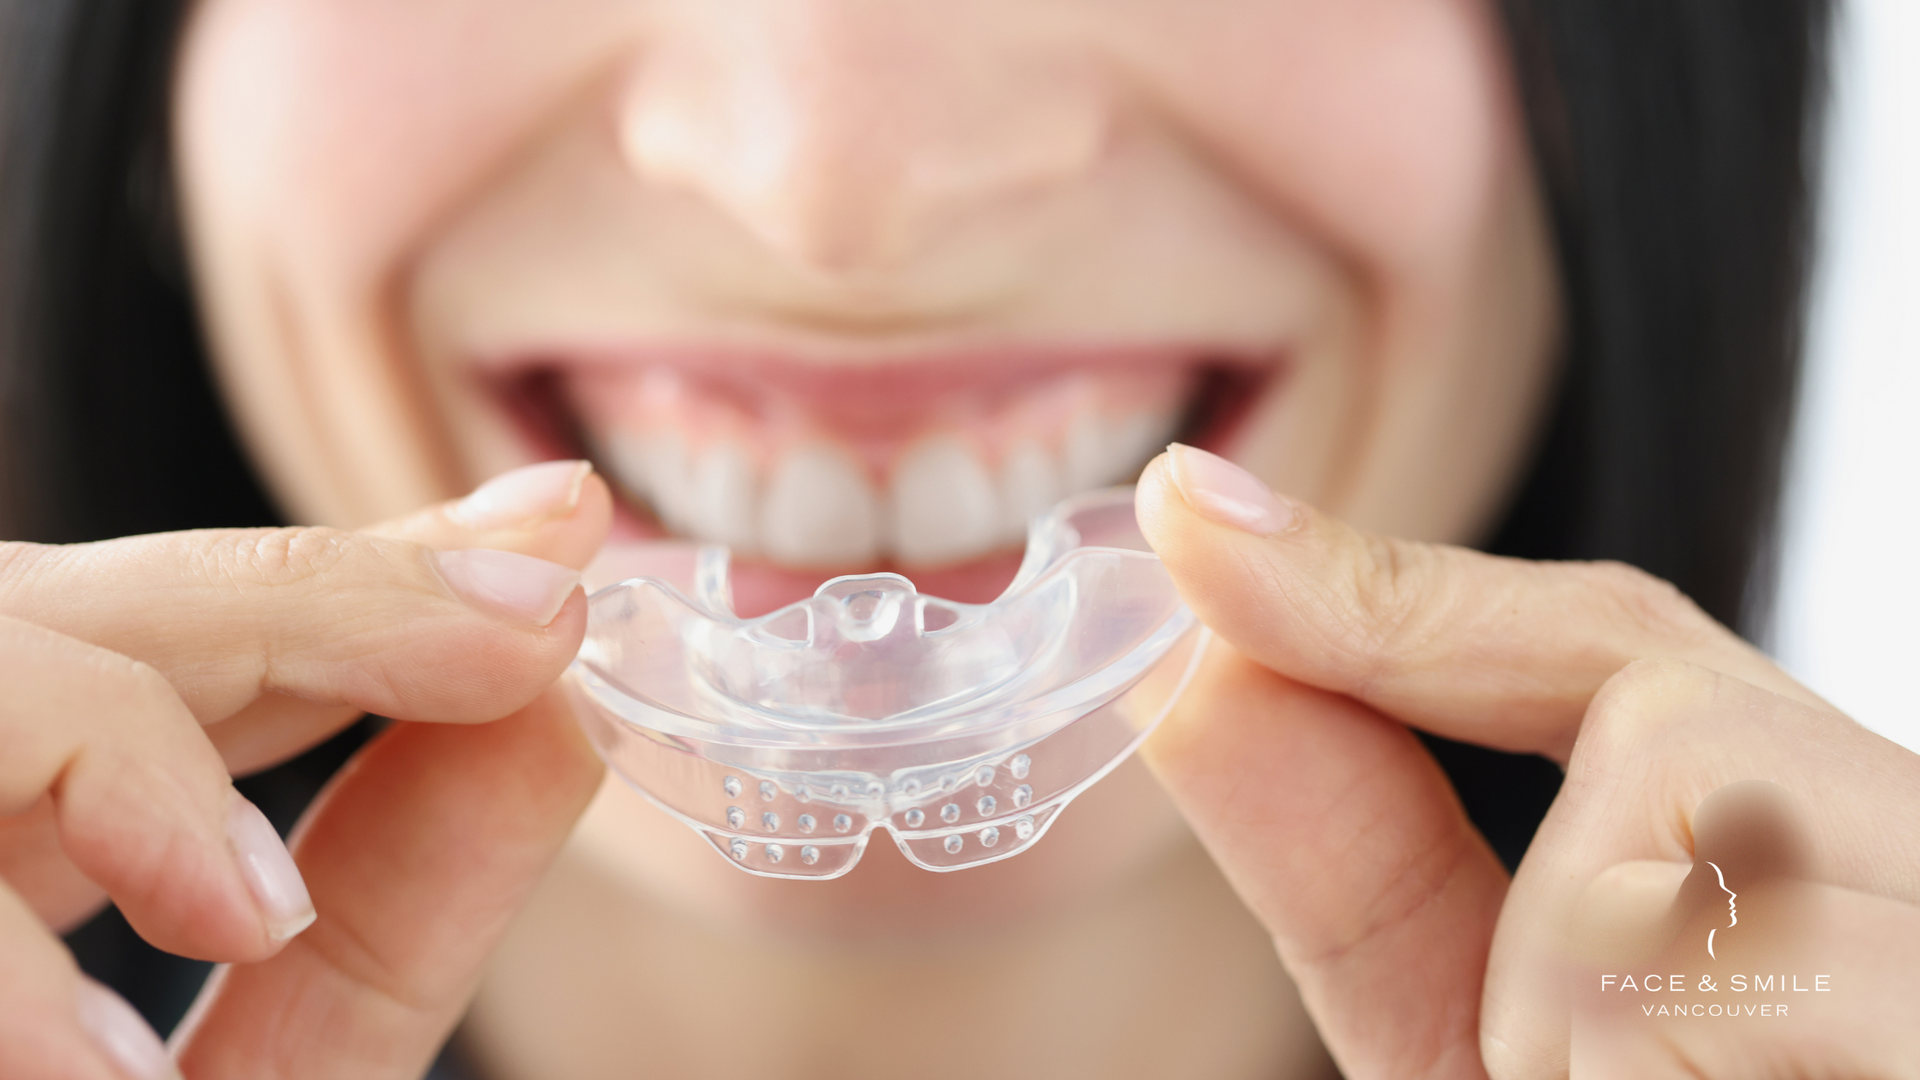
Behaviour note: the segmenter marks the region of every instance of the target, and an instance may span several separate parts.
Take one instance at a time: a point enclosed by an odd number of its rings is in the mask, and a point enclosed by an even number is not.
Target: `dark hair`
[[[1532,558],[1613,558],[1633,563],[1673,582],[1724,623],[1755,632],[1771,582],[1769,552],[1801,335],[1829,11],[1828,0],[1500,0],[1556,240],[1566,321],[1560,383],[1544,438],[1490,550]],[[185,0],[10,0],[0,13],[0,409],[0,537],[67,541],[199,525],[267,523],[274,515],[239,451],[212,387],[172,224],[167,121],[172,55]],[[1558,785],[1553,768],[1429,739],[1473,817],[1511,866]]]
[[[184,0],[9,0],[0,14],[0,245],[0,538],[64,542],[198,526],[271,524],[276,516],[240,452],[210,379],[171,213],[167,116],[172,54]]]
[[[1771,595],[1777,503],[1800,356],[1824,100],[1830,6],[1827,0],[1503,0],[1536,159],[1552,215],[1566,304],[1562,383],[1542,448],[1491,549],[1528,558],[1619,558],[1668,579],[1722,622],[1753,634],[1763,633]]]

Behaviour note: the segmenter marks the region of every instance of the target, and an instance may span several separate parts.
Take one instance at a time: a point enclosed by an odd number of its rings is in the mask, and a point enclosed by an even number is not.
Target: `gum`
[[[972,365],[963,386],[944,385],[940,394],[910,389],[920,380],[861,369],[857,384],[896,383],[901,389],[861,396],[859,407],[850,407],[847,380],[822,377],[823,386],[789,386],[791,373],[763,370],[759,379],[722,376],[725,364],[694,373],[672,365],[591,367],[571,381],[570,405],[600,441],[616,436],[648,442],[667,432],[690,460],[718,443],[740,451],[758,476],[768,476],[781,456],[806,443],[826,443],[858,460],[869,483],[884,490],[902,454],[917,441],[937,435],[956,439],[991,469],[1003,466],[1006,453],[1020,444],[1039,446],[1060,457],[1074,416],[1085,413],[1107,427],[1137,415],[1160,416],[1177,424],[1179,409],[1168,404],[1190,398],[1196,377],[1190,366],[1159,359],[1154,362],[1113,362],[1063,368],[1038,376],[991,372],[992,364]]]
[[[707,840],[740,869],[763,876],[825,879],[851,871],[877,829],[885,829],[910,862],[939,873],[999,861],[1032,848],[1072,800],[1126,758],[1164,717],[1198,664],[1207,639],[1134,526],[1131,488],[1070,498],[1033,524],[1021,570],[999,599],[980,606],[919,594],[906,578],[891,574],[835,578],[812,597],[753,620],[732,615],[726,548],[673,543],[637,545],[611,557],[618,583],[593,593],[587,639],[565,680],[583,727],[611,769]]]

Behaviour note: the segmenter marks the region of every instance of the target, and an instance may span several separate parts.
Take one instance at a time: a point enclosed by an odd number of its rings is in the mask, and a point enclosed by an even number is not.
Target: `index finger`
[[[1633,568],[1615,563],[1542,563],[1491,556],[1461,548],[1374,536],[1274,494],[1249,473],[1210,453],[1177,445],[1146,467],[1135,502],[1141,528],[1199,619],[1253,660],[1289,678],[1358,699],[1398,720],[1446,737],[1511,751],[1543,753],[1565,764],[1588,702],[1609,677],[1639,658],[1681,658],[1828,711],[1832,708],[1780,671],[1766,656],[1708,617],[1672,586]]]
[[[165,675],[203,724],[225,719],[264,694],[273,693],[401,718],[465,721],[492,719],[524,704],[555,678],[579,645],[585,618],[576,569],[546,560],[487,548],[478,541],[459,551],[433,551],[437,536],[399,538],[321,528],[192,531],[68,546],[0,544],[0,611],[148,663]],[[595,548],[604,535],[604,514],[573,514],[553,527],[577,534],[571,547]],[[604,503],[605,489],[595,480],[588,494]]]
[[[361,534],[408,541],[444,552],[480,548],[531,556],[574,569],[584,568],[600,547],[611,521],[611,494],[585,461],[555,461],[518,468],[489,480],[464,499],[428,507],[407,516],[358,530]],[[320,704],[268,693],[207,731],[236,776],[270,766],[319,741],[348,724],[363,711],[350,705]]]

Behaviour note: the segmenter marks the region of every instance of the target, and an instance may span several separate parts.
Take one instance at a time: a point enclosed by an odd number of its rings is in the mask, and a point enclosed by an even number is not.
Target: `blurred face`
[[[828,574],[887,566],[962,600],[995,595],[1028,515],[1073,492],[1122,481],[1174,436],[1234,457],[1279,488],[1378,531],[1463,542],[1486,528],[1522,461],[1549,371],[1555,283],[1498,27],[1480,0],[426,0],[201,0],[187,32],[176,105],[178,158],[193,263],[227,393],[269,483],[295,518],[351,526],[451,496],[508,467],[552,456],[590,455],[624,494],[623,532],[710,537],[743,553],[741,607],[761,610],[807,592]]]

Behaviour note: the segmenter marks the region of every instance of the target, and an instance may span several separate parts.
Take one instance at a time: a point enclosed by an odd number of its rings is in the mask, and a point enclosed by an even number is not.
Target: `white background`
[[[1920,751],[1920,700],[1912,686],[1920,671],[1920,396],[1920,3],[1915,0],[1850,0],[1838,22],[1822,222],[1823,241],[1814,291],[1808,362],[1788,481],[1781,588],[1772,640],[1780,662],[1816,691],[1871,728]]]

